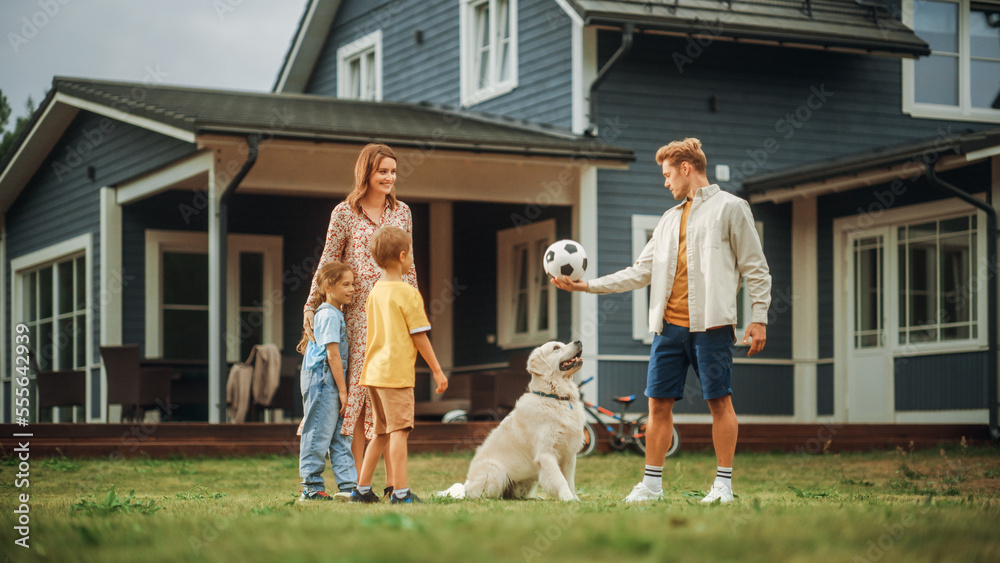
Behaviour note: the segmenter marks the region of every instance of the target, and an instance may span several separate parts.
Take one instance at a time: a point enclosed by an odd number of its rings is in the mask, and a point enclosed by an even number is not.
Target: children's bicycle
[[[621,451],[633,446],[642,453],[646,452],[645,436],[648,419],[648,414],[643,414],[631,421],[625,419],[625,415],[628,408],[638,396],[632,395],[612,399],[621,405],[621,413],[617,414],[602,407],[583,400],[583,394],[581,390],[580,398],[589,417],[597,424],[604,426],[610,435],[610,444],[613,449]],[[596,446],[597,438],[596,431],[590,422],[584,422],[584,444],[576,456],[581,457],[592,453]],[[675,425],[672,434],[671,444],[665,457],[670,457],[679,450],[680,438]],[[599,413],[618,421],[617,425],[604,423],[598,415]],[[591,381],[593,376],[580,383],[580,387]]]

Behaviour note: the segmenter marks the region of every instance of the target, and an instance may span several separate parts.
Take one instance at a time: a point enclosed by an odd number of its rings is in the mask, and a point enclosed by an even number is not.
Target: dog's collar
[[[567,401],[568,406],[572,411],[573,407],[572,402],[572,397],[561,397],[557,395],[553,394],[544,393],[539,391],[532,391],[532,393],[540,396],[555,399],[562,401]]]

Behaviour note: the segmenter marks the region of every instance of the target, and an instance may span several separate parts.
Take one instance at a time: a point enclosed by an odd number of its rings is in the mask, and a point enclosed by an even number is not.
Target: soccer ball
[[[582,278],[587,268],[587,255],[583,247],[577,242],[570,240],[560,240],[549,246],[544,254],[543,263],[544,270],[552,277],[568,276],[570,280],[576,281]]]

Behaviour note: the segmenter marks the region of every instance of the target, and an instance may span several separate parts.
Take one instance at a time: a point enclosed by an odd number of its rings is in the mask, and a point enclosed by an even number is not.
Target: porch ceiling
[[[421,200],[482,201],[547,205],[573,205],[577,201],[582,163],[556,158],[530,158],[449,150],[406,148],[394,148],[399,160],[397,164],[397,195],[405,201]],[[304,141],[276,140],[261,144],[256,164],[237,189],[237,193],[245,193],[316,197],[341,197],[353,190],[353,173],[358,147],[352,144],[320,144]],[[235,137],[199,137],[199,145],[215,152],[216,177],[223,180],[241,165],[246,158],[242,139]]]

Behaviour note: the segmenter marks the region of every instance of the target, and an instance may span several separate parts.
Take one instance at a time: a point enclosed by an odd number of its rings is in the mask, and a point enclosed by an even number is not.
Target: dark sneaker
[[[303,491],[300,496],[298,500],[301,501],[332,501],[333,497],[329,496],[325,491],[317,491],[310,493]]]
[[[394,486],[389,486],[384,489],[382,498],[386,500],[390,500],[390,498],[394,490]]]
[[[351,494],[349,502],[356,503],[378,503],[380,500],[377,494],[370,490],[362,495],[356,487]]]
[[[390,503],[422,503],[421,499],[411,491],[407,491],[407,495],[402,498],[397,497],[399,496],[393,495],[391,496]]]

